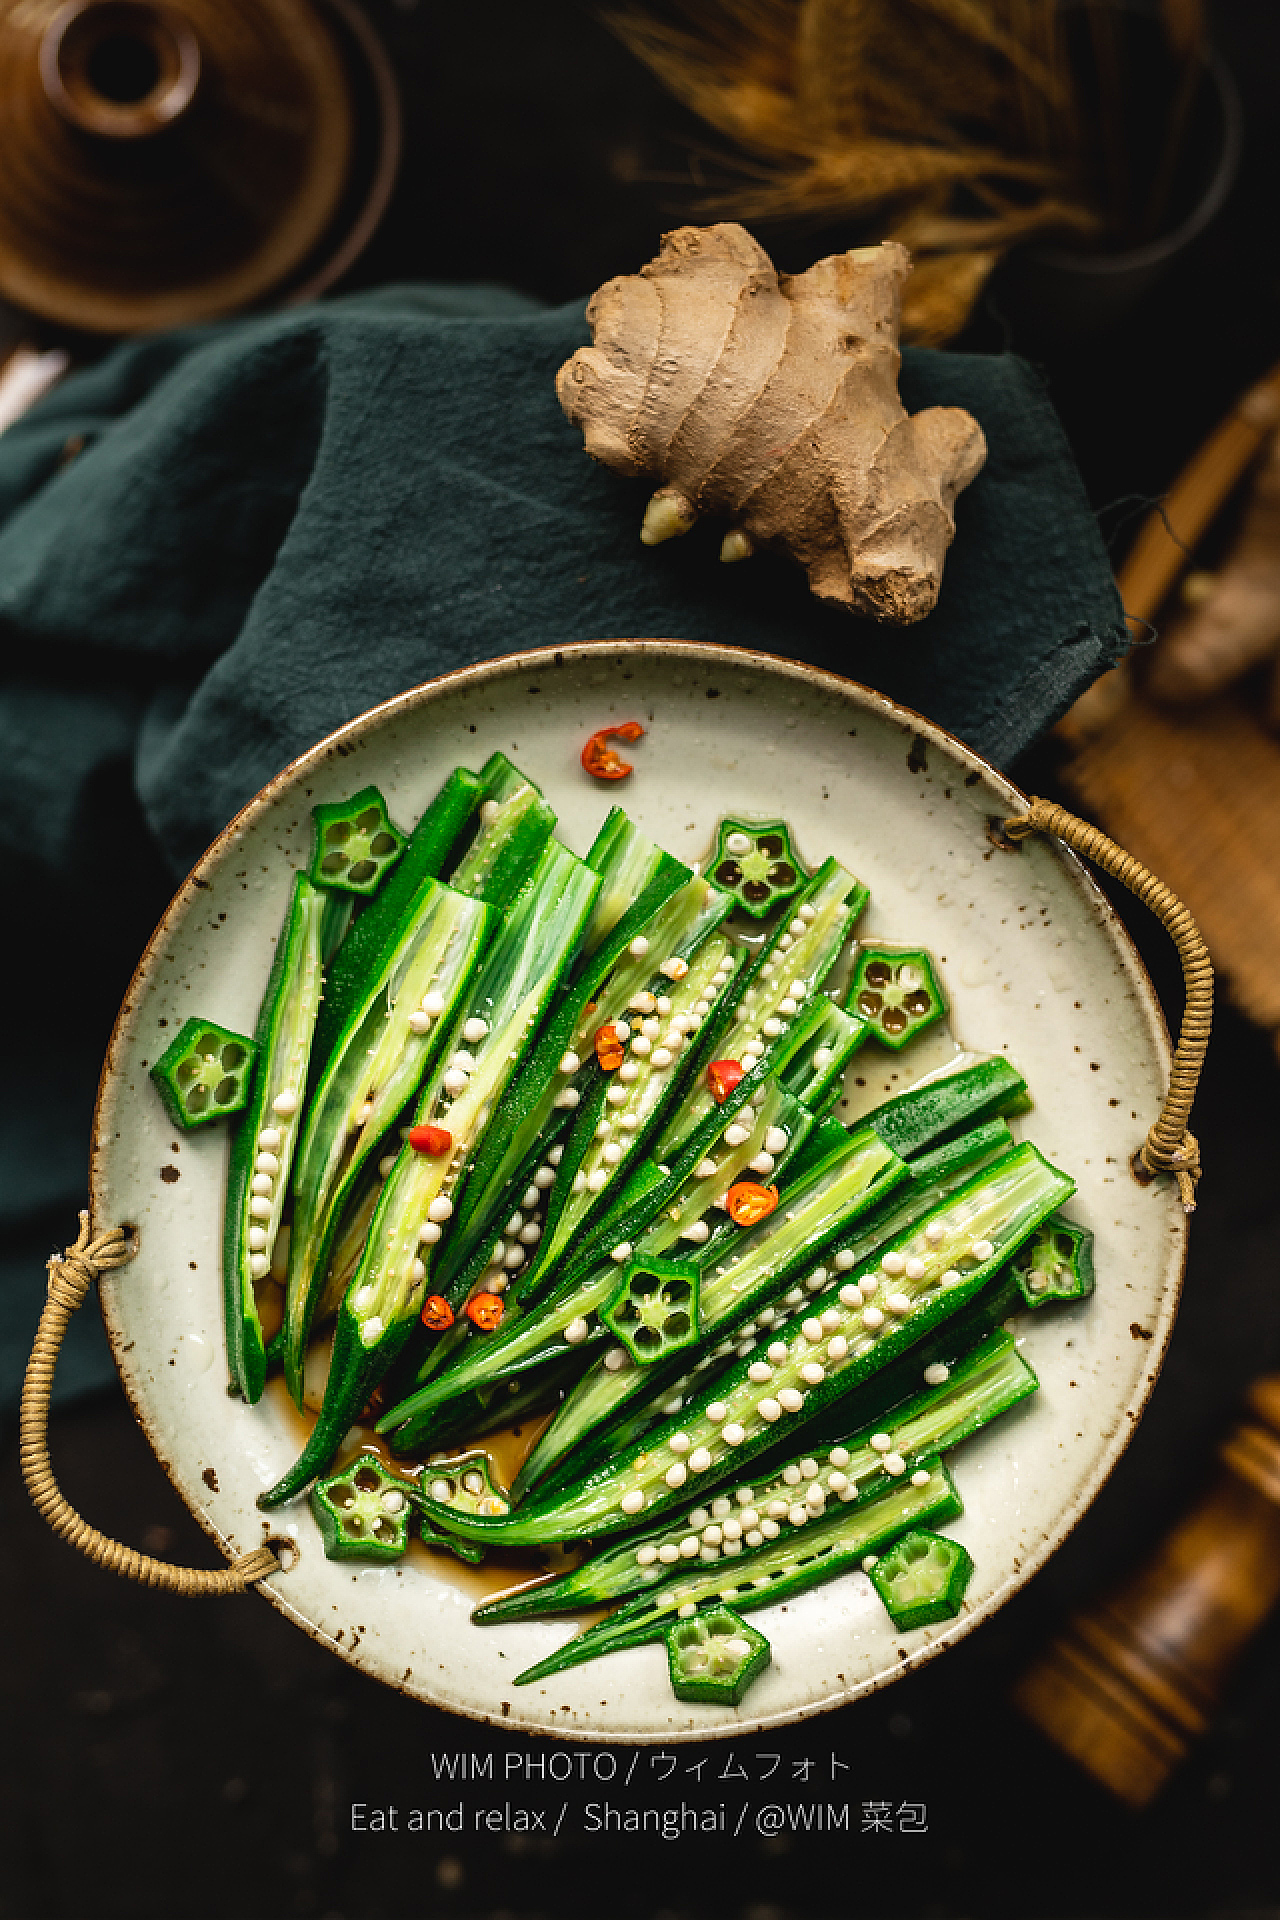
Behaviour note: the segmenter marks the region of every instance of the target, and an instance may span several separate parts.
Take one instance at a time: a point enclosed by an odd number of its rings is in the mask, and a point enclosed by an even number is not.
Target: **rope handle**
[[[36,1508],[57,1534],[95,1563],[143,1585],[193,1597],[239,1593],[280,1570],[281,1564],[269,1547],[261,1547],[236,1559],[229,1567],[214,1570],[192,1569],[164,1563],[107,1537],[80,1517],[60,1492],[49,1456],[47,1425],[55,1366],[72,1314],[82,1304],[95,1278],[132,1258],[123,1230],[116,1228],[91,1239],[88,1211],[80,1212],[80,1233],[74,1245],[50,1259],[48,1292],[24,1380],[20,1413],[20,1458],[24,1481]]]
[[[1125,886],[1158,917],[1174,941],[1181,962],[1186,996],[1184,1013],[1163,1108],[1131,1163],[1140,1178],[1167,1171],[1175,1176],[1185,1212],[1195,1211],[1195,1187],[1201,1172],[1198,1142],[1187,1126],[1209,1040],[1213,1006],[1213,969],[1205,943],[1191,914],[1170,888],[1095,827],[1056,804],[1034,797],[1027,813],[1005,820],[1004,831],[1009,840],[1020,841],[1035,832],[1055,837]]]

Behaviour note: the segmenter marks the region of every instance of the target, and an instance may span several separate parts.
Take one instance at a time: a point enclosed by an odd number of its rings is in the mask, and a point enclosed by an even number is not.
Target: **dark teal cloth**
[[[989,462],[960,502],[938,609],[909,631],[881,629],[814,601],[799,570],[770,555],[728,568],[717,561],[719,530],[707,527],[652,551],[637,540],[648,486],[621,480],[589,461],[554,397],[555,370],[589,335],[581,302],[550,310],[502,289],[405,288],[125,345],[64,384],[0,440],[0,852],[48,923],[69,925],[91,886],[124,958],[150,931],[139,887],[133,924],[122,900],[122,877],[157,859],[175,880],[261,784],[304,747],[381,699],[444,671],[519,648],[599,637],[670,636],[738,644],[807,661],[865,681],[926,714],[1002,764],[1026,748],[1125,647],[1121,609],[1100,539],[1058,422],[1037,375],[1022,361],[906,350],[900,388],[910,410],[941,402],[969,407],[988,435]],[[83,1199],[89,1099],[104,1033],[74,1020],[22,1043],[0,1070],[0,1245],[16,1250],[0,1270],[0,1404],[11,1403],[41,1280],[18,1275],[35,1221],[68,1238]],[[11,1005],[58,992],[58,962],[43,953],[30,974],[11,950]],[[68,1381],[104,1375],[99,1348]]]

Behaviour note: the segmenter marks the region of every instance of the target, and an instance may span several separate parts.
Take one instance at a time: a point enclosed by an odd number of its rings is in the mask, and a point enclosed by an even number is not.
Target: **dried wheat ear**
[[[911,261],[904,247],[889,242],[825,258],[795,277],[777,274],[767,254],[741,226],[680,229],[664,237],[660,254],[637,274],[609,281],[594,294],[587,308],[594,344],[575,353],[557,374],[557,394],[569,421],[582,429],[587,453],[622,475],[648,477],[661,482],[646,511],[641,539],[651,545],[686,531],[704,514],[729,519],[720,558],[740,560],[759,547],[779,548],[804,566],[813,593],[877,620],[909,625],[929,614],[938,599],[946,551],[955,534],[953,502],[986,461],[986,443],[978,423],[963,409],[939,407],[908,416],[897,392],[900,299]]]

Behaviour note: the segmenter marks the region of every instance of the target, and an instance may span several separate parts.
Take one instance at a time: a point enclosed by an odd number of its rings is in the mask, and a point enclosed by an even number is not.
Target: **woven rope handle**
[[[1028,813],[1005,820],[1004,829],[1009,839],[1020,840],[1035,832],[1055,837],[1121,883],[1157,915],[1175,943],[1182,967],[1186,1001],[1168,1089],[1161,1111],[1135,1158],[1150,1176],[1167,1171],[1175,1176],[1184,1209],[1189,1213],[1195,1210],[1195,1186],[1201,1172],[1198,1142],[1187,1126],[1210,1036],[1213,1004],[1213,966],[1193,916],[1171,890],[1102,832],[1058,805],[1033,797]]]
[[[189,1569],[162,1562],[108,1538],[83,1520],[65,1499],[54,1476],[48,1449],[47,1424],[55,1366],[69,1322],[99,1274],[120,1266],[131,1257],[123,1231],[117,1228],[91,1239],[88,1212],[80,1212],[80,1233],[74,1246],[49,1260],[49,1288],[23,1384],[20,1417],[20,1460],[26,1486],[36,1508],[55,1532],[95,1563],[138,1583],[191,1597],[237,1593],[280,1570],[280,1563],[269,1547],[258,1548],[218,1570]]]

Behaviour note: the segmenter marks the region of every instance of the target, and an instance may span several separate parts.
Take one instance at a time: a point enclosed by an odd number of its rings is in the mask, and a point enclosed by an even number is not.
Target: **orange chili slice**
[[[707,1069],[707,1083],[717,1104],[723,1104],[744,1076],[744,1068],[738,1060],[724,1059],[711,1062]]]
[[[476,1293],[467,1303],[465,1310],[467,1315],[481,1331],[491,1331],[497,1328],[504,1315],[504,1302],[500,1296],[489,1292]]]
[[[428,1296],[424,1302],[420,1316],[422,1324],[430,1331],[444,1331],[453,1324],[455,1316],[452,1308],[446,1299],[437,1293]]]
[[[434,1157],[442,1157],[451,1152],[453,1145],[453,1135],[446,1129],[428,1124],[411,1127],[408,1137],[411,1148],[418,1153]]]
[[[613,1024],[606,1024],[596,1031],[594,1038],[594,1048],[599,1065],[604,1072],[612,1072],[621,1066],[625,1057],[625,1045],[618,1035],[616,1028]]]
[[[769,1216],[780,1202],[777,1188],[767,1188],[755,1182],[743,1181],[731,1186],[726,1197],[726,1206],[732,1220],[739,1226],[753,1226]]]
[[[643,736],[645,729],[638,722],[629,721],[600,729],[589,738],[581,752],[581,763],[585,770],[594,777],[603,780],[620,780],[633,771],[632,764],[623,760],[619,754],[606,743],[614,737],[631,743]]]

